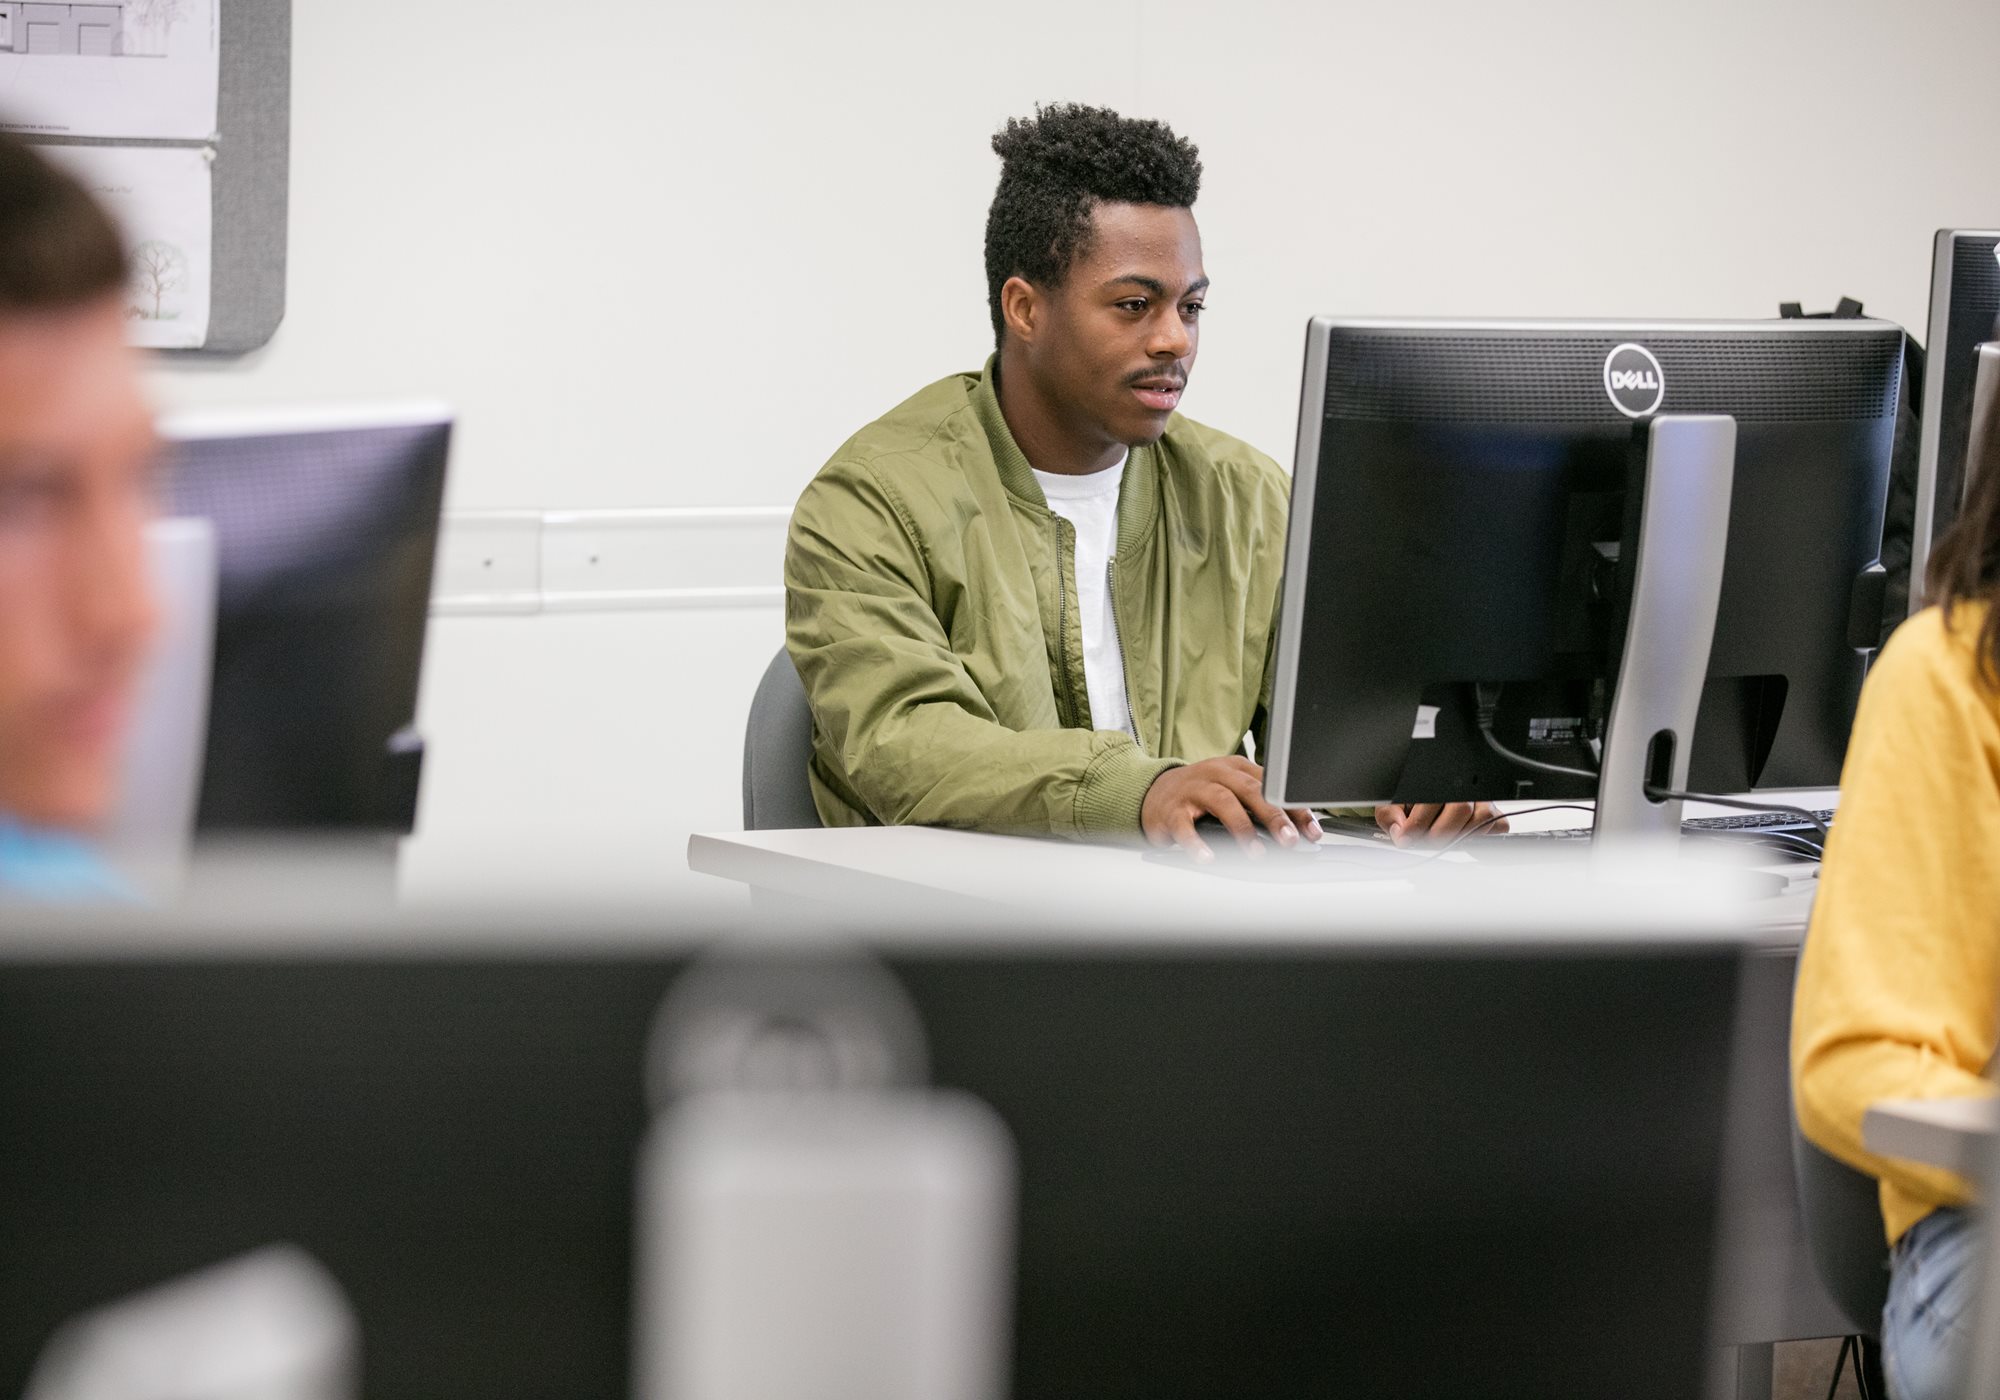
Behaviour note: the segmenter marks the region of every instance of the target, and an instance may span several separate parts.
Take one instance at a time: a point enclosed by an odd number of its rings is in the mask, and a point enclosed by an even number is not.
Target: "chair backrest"
[[[808,829],[820,826],[808,776],[812,747],[812,717],[806,693],[787,652],[781,647],[761,677],[751,704],[745,738],[743,762],[743,823],[746,830]]]
[[[1859,1334],[1878,1337],[1889,1284],[1889,1254],[1877,1180],[1836,1159],[1809,1141],[1800,1129],[1795,1105],[1788,1098],[1791,1120],[1792,1158],[1800,1212],[1811,1257],[1824,1289]]]

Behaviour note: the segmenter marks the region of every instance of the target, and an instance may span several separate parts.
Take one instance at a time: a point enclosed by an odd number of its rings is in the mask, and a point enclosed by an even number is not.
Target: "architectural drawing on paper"
[[[122,0],[98,0],[94,3],[0,3],[0,51],[33,54],[112,56],[124,53],[125,5]]]
[[[183,289],[187,284],[189,269],[188,258],[179,247],[161,240],[145,240],[132,251],[133,277],[127,316],[150,320],[171,320],[180,317],[179,304],[167,302],[169,294]]]
[[[50,3],[43,0],[0,0],[0,53],[93,57],[128,56],[163,56],[168,52],[168,36],[175,21],[181,19],[185,0],[87,0],[83,3]]]

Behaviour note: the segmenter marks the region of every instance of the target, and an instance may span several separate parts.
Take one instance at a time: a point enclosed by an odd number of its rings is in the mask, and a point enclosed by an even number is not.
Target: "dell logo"
[[[1622,413],[1631,418],[1643,418],[1658,410],[1664,399],[1664,376],[1658,362],[1650,351],[1639,345],[1628,343],[1616,346],[1606,358],[1603,371],[1604,387],[1614,406]]]

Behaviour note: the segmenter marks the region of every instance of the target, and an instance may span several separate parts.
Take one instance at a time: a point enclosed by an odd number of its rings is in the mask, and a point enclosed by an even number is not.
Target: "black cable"
[[[1532,770],[1562,776],[1578,777],[1595,781],[1600,775],[1595,771],[1553,764],[1527,757],[1512,751],[1501,744],[1493,732],[1490,718],[1482,718],[1479,723],[1479,732],[1487,744],[1495,753],[1512,763]]]
[[[1578,803],[1552,803],[1525,808],[1512,813],[1498,813],[1458,834],[1435,854],[1440,856],[1449,852],[1466,840],[1484,831],[1497,823],[1514,817],[1554,810],[1569,810],[1594,812],[1594,808]]]
[[[1815,863],[1823,860],[1824,848],[1798,833],[1771,831],[1742,833],[1746,844],[1764,844]]]
[[[1829,827],[1813,811],[1793,806],[1666,789],[1648,784],[1643,789],[1646,796],[1656,802],[1671,800],[1696,801],[1756,813],[1774,813],[1797,817],[1801,822],[1815,828],[1819,835],[1819,844],[1823,847],[1829,838]]]
[[[1559,776],[1578,777],[1594,781],[1599,777],[1598,772],[1544,762],[1515,752],[1502,745],[1493,731],[1503,687],[1496,683],[1475,683],[1473,687],[1476,727],[1490,749],[1508,762],[1531,770]]]
[[[1838,1354],[1835,1370],[1827,1394],[1827,1400],[1835,1400],[1841,1378],[1845,1370],[1850,1352],[1856,1345],[1856,1340],[1852,1335],[1842,1338],[1842,1345]],[[1858,1355],[1856,1361],[1857,1375],[1860,1369]]]

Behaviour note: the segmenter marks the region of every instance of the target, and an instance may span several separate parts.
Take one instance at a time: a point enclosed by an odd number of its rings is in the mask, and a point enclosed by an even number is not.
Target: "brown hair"
[[[0,314],[69,309],[108,297],[126,286],[127,266],[123,243],[111,219],[79,183],[19,139],[0,133]]]
[[[1934,546],[1928,565],[1926,582],[1929,598],[1942,606],[1948,624],[1954,604],[1987,604],[1978,644],[1982,672],[1989,683],[2000,689],[2000,395],[1992,395],[1972,428],[1966,466],[1968,490],[1960,516]]]

